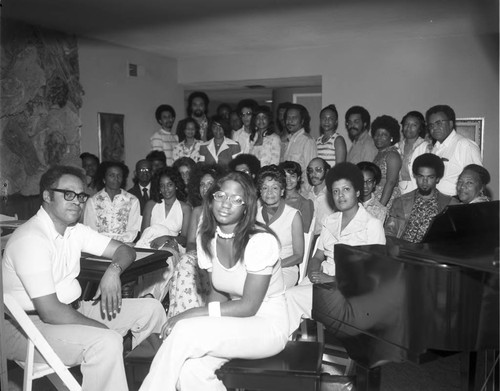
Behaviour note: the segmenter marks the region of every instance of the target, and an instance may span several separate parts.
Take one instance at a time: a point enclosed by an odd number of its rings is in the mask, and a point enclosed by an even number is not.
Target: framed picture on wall
[[[124,114],[98,113],[98,128],[99,150],[99,157],[101,161],[118,161],[123,162],[125,158],[124,149]]]
[[[455,122],[456,131],[463,136],[468,138],[474,141],[479,147],[481,151],[481,156],[483,153],[483,140],[484,122],[484,118],[457,118]]]

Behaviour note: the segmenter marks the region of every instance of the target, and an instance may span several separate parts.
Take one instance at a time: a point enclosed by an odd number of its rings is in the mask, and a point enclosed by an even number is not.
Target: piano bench
[[[233,389],[267,390],[272,391],[309,391],[319,391],[320,387],[323,344],[314,342],[289,341],[282,352],[274,356],[268,358],[252,360],[246,359],[232,359],[215,372],[218,378],[222,381],[226,388]]]

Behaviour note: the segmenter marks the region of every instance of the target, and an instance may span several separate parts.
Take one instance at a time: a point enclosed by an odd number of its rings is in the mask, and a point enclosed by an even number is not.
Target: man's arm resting
[[[86,317],[75,310],[71,306],[61,303],[58,299],[55,293],[32,299],[36,310],[39,315],[41,320],[46,323],[55,325],[60,324],[77,324],[101,328],[107,328],[107,326],[95,320]]]
[[[101,296],[101,311],[106,314],[107,313],[109,318],[113,317],[121,309],[121,287],[120,274],[136,259],[136,253],[134,249],[116,240],[111,240],[102,255],[107,258],[111,258],[112,262],[102,277],[99,287],[94,298],[94,300]]]
[[[135,250],[131,247],[119,241],[115,240],[111,240],[101,256],[112,259],[112,263],[118,264],[123,271],[135,260],[136,256]]]

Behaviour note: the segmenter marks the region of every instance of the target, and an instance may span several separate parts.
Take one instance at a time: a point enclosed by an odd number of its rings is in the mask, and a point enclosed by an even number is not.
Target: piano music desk
[[[166,260],[172,255],[169,251],[136,248],[137,256],[136,260],[122,273],[120,277],[123,284],[137,281],[139,276],[166,267]],[[90,300],[93,296],[104,273],[112,261],[105,258],[82,253],[80,264],[81,269],[78,278],[82,287],[82,300]]]

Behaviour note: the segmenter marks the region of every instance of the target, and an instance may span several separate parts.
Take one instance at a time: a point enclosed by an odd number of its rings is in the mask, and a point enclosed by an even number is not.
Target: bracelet
[[[123,268],[116,262],[111,262],[113,263],[110,263],[109,267],[112,267],[118,270],[120,274],[123,272]]]
[[[220,302],[214,301],[216,302],[209,302],[208,304],[208,308],[209,316],[212,317],[221,317]]]

